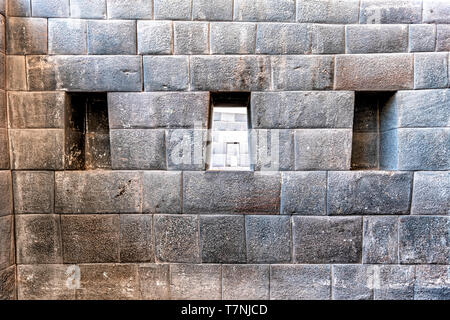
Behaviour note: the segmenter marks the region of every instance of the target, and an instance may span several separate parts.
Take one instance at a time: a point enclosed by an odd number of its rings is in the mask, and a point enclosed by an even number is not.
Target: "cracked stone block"
[[[190,20],[191,14],[191,6],[192,0],[173,0],[169,1],[165,0],[154,0],[154,11],[155,19],[160,20]]]
[[[416,265],[416,278],[414,290],[414,300],[450,300],[450,267],[447,265],[440,266],[438,265]]]
[[[137,29],[138,51],[139,54],[172,54],[172,46],[173,42],[172,38],[173,30],[171,21],[137,21]]]
[[[422,0],[404,0],[400,1],[394,0],[361,0],[361,10],[359,22],[366,24],[410,24],[421,23],[422,19]]]
[[[167,300],[170,298],[169,289],[170,285],[169,272],[169,264],[144,264],[138,266],[139,280],[139,284],[140,288],[141,298],[145,300]]]
[[[186,129],[172,129],[170,130],[166,130],[166,146],[167,164],[169,170],[204,170],[206,159],[206,150],[208,135],[206,130]]]
[[[269,277],[270,269],[269,265],[223,265],[222,272],[223,300],[269,300]]]
[[[236,0],[234,3],[234,20],[241,21],[295,21],[295,0]]]
[[[143,56],[144,76],[144,91],[180,91],[187,90],[189,85],[189,67],[188,56]]]
[[[407,52],[408,44],[408,25],[348,25],[346,28],[346,48],[347,53],[384,53]]]
[[[152,222],[153,220],[151,215],[121,214],[120,217],[120,262],[154,262],[154,247]]]
[[[7,0],[8,12],[8,16],[11,17],[27,17],[31,16],[31,1],[29,0]]]
[[[7,24],[7,50],[8,54],[28,55],[29,54],[47,54],[47,19],[37,18],[29,18],[9,17]]]
[[[382,216],[378,217],[364,217],[363,224],[364,224],[363,233],[363,264],[393,264],[398,263],[398,221],[397,217],[391,217]]]
[[[232,20],[233,16],[233,0],[218,0],[214,1],[206,0],[193,0],[192,5],[192,16],[193,20],[210,20],[214,21],[227,20]]]
[[[423,0],[423,23],[450,23],[450,3],[445,0]]]
[[[310,30],[307,24],[277,23],[259,23],[257,28],[256,41],[256,54],[305,54],[310,52],[311,41]]]
[[[204,264],[200,265],[188,264],[176,264],[170,266],[170,298],[173,300],[219,300],[222,296],[221,265],[212,265]]]
[[[6,58],[6,90],[27,90],[26,67],[25,56],[19,56],[8,55]],[[5,70],[3,63],[3,60],[0,60],[0,69]],[[0,80],[0,87],[4,88],[3,80]],[[0,57],[4,57],[1,54]]]
[[[0,205],[1,203],[0,210],[0,216],[3,216],[12,214],[13,212],[12,186],[11,173],[10,171],[0,171]]]
[[[211,54],[251,54],[255,52],[256,27],[256,23],[247,23],[225,22],[212,22],[210,25],[210,38]]]
[[[16,266],[11,266],[11,267],[4,269],[0,271],[0,300],[15,300],[16,298]]]
[[[54,173],[49,171],[13,171],[13,178],[14,200],[14,210],[16,214],[34,214],[53,213],[54,207]]]
[[[108,19],[152,19],[153,11],[153,1],[143,0],[130,0],[126,1],[120,0],[107,0],[107,7]]]
[[[93,20],[88,22],[88,33],[87,37],[88,43],[88,53],[90,54],[105,55],[136,54],[136,21],[129,21]]]
[[[419,215],[450,215],[450,171],[438,171],[434,172],[414,172],[414,183],[412,201],[411,213]]]
[[[87,54],[88,51],[87,46],[87,29],[88,23],[86,20],[74,19],[48,19],[48,49],[50,54]]]
[[[143,175],[143,212],[169,214],[170,212],[174,214],[182,212],[182,172],[176,172],[172,171],[168,172],[164,171],[146,171]]]
[[[347,0],[343,1],[327,0],[303,0],[297,2],[297,21],[302,22],[324,23],[339,24],[347,24],[358,23],[359,11],[359,0]]]
[[[423,24],[419,24],[415,25],[409,25],[409,52],[427,52],[435,50],[436,40],[436,29],[435,25]]]
[[[106,18],[106,0],[70,0],[70,16],[74,18],[95,19],[95,18],[104,19]]]
[[[440,53],[418,53],[414,54],[414,59],[415,77],[414,75],[415,87],[416,89],[439,88],[444,88],[448,86],[448,62],[449,58],[448,53],[438,52]]]
[[[205,22],[174,22],[174,54],[209,54],[209,43],[208,39],[209,29],[209,23]]]
[[[13,215],[8,215],[0,217],[0,270],[6,269],[15,263],[14,232],[14,223],[13,219],[14,219]]]
[[[345,53],[345,29],[343,25],[321,24],[316,24],[312,26],[311,33],[311,52],[314,54],[336,54]]]

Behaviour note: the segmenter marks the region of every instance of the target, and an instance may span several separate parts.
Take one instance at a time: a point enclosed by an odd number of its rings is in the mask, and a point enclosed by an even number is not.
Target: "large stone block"
[[[295,130],[289,129],[252,129],[250,132],[250,148],[255,149],[252,150],[250,155],[253,162],[255,171],[277,171],[294,170],[294,160],[295,156],[294,151],[294,138]]]
[[[414,172],[414,181],[411,211],[412,214],[431,215],[450,215],[450,171],[439,171],[435,172]]]
[[[13,178],[14,200],[14,210],[16,214],[35,213],[33,214],[53,213],[54,207],[54,173],[47,171],[13,171]]]
[[[412,89],[414,76],[413,63],[413,58],[411,54],[366,54],[362,55],[344,55],[336,56],[335,61],[336,65],[335,72],[335,89],[342,90],[375,91],[388,91],[404,89]]]
[[[400,23],[409,24],[420,23],[422,20],[422,0],[400,0],[402,1],[394,0],[362,0],[361,2],[360,23],[373,24],[391,24]]]
[[[416,268],[416,279],[414,289],[414,300],[450,300],[450,271],[449,266],[427,265],[417,265]]]
[[[450,260],[450,217],[411,216],[400,218],[399,231],[399,256],[401,264],[448,264]]]
[[[347,170],[350,168],[351,156],[352,134],[352,130],[348,129],[300,129],[295,131],[295,170]]]
[[[6,129],[0,129],[0,169],[10,169],[10,160],[9,149],[8,134],[8,130]]]
[[[14,218],[12,215],[0,217],[0,270],[6,269],[15,263],[15,249],[14,242],[15,244],[14,231]]]
[[[262,216],[246,216],[245,226],[246,230],[247,261],[251,263],[278,263],[291,262],[291,228],[290,217],[286,216],[260,215]]]
[[[37,215],[17,215],[15,218],[16,234],[17,264],[44,264],[63,263],[62,255],[60,219],[59,215],[45,214],[39,214]]]
[[[448,85],[448,63],[449,57],[448,53],[438,52],[440,53],[418,53],[414,54],[414,69],[415,73],[414,77],[415,89],[440,88],[446,88]]]
[[[222,287],[221,266],[204,264],[200,265],[190,264],[178,264],[170,266],[170,298],[173,300],[219,300],[222,296]]]
[[[138,52],[140,54],[172,54],[172,46],[173,42],[172,38],[173,30],[172,26],[172,22],[168,21],[137,21],[137,30]]]
[[[409,25],[409,52],[425,52],[434,51],[436,42],[436,29],[435,25],[423,24],[416,25]]]
[[[141,174],[138,172],[118,172],[94,171],[88,172],[67,171],[63,172],[56,172],[56,182],[55,211],[58,213],[134,213],[141,212]]]
[[[158,213],[182,213],[182,173],[173,171],[169,172],[163,171],[145,171],[143,177],[143,212]]]
[[[143,58],[144,78],[144,87],[145,91],[168,91],[187,90],[189,86],[189,65],[188,56],[146,56]]]
[[[192,0],[173,0],[169,1],[165,0],[154,0],[154,13],[155,19],[161,20],[190,20],[191,16],[191,6]]]
[[[193,20],[210,20],[214,21],[227,20],[233,20],[233,0],[218,0],[214,1],[206,0],[193,0],[192,5],[192,16]]]
[[[173,129],[169,130],[166,130],[166,144],[167,164],[169,170],[205,170],[206,149],[207,141],[208,138],[206,130],[180,129]]]
[[[11,172],[9,171],[0,171],[0,216],[9,215],[13,213],[13,208],[12,187]]]
[[[142,91],[141,68],[141,58],[137,56],[27,56],[28,84],[30,91],[52,91],[57,90],[80,91]]]
[[[408,25],[348,25],[346,28],[346,53],[384,53],[407,52],[408,44]]]
[[[62,242],[64,250],[63,253],[63,259],[64,263],[94,263],[119,262],[120,250],[120,224],[119,215],[61,215],[61,226]]]
[[[331,269],[329,265],[272,265],[270,272],[270,300],[327,300],[331,298]]]
[[[450,3],[445,0],[423,0],[423,23],[450,23]]]
[[[436,51],[450,51],[450,25],[448,24],[442,24],[436,26]]]
[[[21,55],[34,54],[47,54],[47,19],[35,18],[26,18],[10,17],[7,22],[7,50],[8,54],[17,54]]]
[[[31,0],[32,14],[34,16],[47,18],[58,17],[68,17],[70,14],[69,10],[70,6],[70,0]]]
[[[269,300],[269,276],[270,270],[268,265],[223,265],[222,272],[223,300]]]
[[[125,1],[121,0],[107,0],[107,11],[109,19],[152,19],[153,11],[153,1],[143,0],[129,0]]]
[[[87,47],[87,27],[88,23],[84,20],[76,19],[49,19],[48,24],[48,50],[50,54],[85,54],[88,52]]]
[[[398,263],[398,221],[397,217],[391,217],[382,216],[378,217],[364,217],[363,244],[363,263],[368,264],[393,264]]]
[[[103,21],[99,20],[92,20],[88,22],[88,34],[87,38],[88,42],[88,54],[95,54],[118,55],[123,54],[136,54],[136,22],[134,21],[107,20]]]
[[[66,100],[65,99],[65,93],[49,92],[16,92],[10,91],[8,94],[9,117],[10,127],[14,129],[37,128],[64,128],[64,116]]]
[[[254,23],[217,22],[212,22],[210,25],[210,49],[212,54],[249,54],[254,53],[255,49],[256,33],[256,24]]]
[[[343,1],[335,0],[303,0],[301,1],[297,1],[297,21],[302,22],[328,23],[337,24],[345,24],[358,23],[359,11],[359,0],[347,0]]]
[[[106,0],[70,0],[70,16],[74,18],[94,19],[97,18],[103,19],[106,18]]]
[[[20,17],[31,16],[31,1],[29,0],[7,0],[8,12],[8,16],[11,17],[16,17],[14,16]]]
[[[170,281],[169,277],[170,273],[168,264],[145,264],[143,265],[139,265],[138,269],[139,275],[139,281],[141,296],[142,299],[147,300],[168,300],[170,297],[169,293]]]
[[[174,54],[209,54],[209,43],[208,39],[209,29],[209,23],[205,22],[174,22]]]
[[[280,191],[280,173],[252,172],[209,172],[183,172],[183,213],[208,213],[212,212],[221,213],[270,213],[275,214],[279,213]]]
[[[305,54],[310,52],[311,40],[309,28],[307,24],[277,23],[260,23],[258,25],[256,39],[256,53],[261,54]]]
[[[295,17],[295,0],[236,0],[234,3],[234,20],[243,21],[294,21]]]
[[[190,58],[191,90],[216,91],[261,91],[270,87],[270,67],[269,58],[264,56],[195,56]]]
[[[334,53],[336,54],[345,53],[345,28],[343,25],[321,24],[314,24],[311,29],[311,52],[314,54],[329,54]]]
[[[0,55],[0,70],[6,70],[6,90],[27,90],[26,65],[25,60],[25,56],[16,56],[10,55],[6,56],[6,69],[3,62],[1,58],[4,57],[1,53]],[[0,81],[0,88],[4,88],[4,82],[3,77]]]
[[[16,266],[11,266],[10,268],[4,269],[0,271],[0,300],[15,300],[16,298]]]
[[[120,262],[154,262],[154,247],[152,222],[153,218],[151,215],[121,214],[120,217]]]
[[[328,172],[328,187],[327,206],[328,214],[334,215],[353,214],[405,214],[409,213],[412,178],[412,174],[407,172],[366,171],[357,171],[353,172]]]
[[[199,220],[197,216],[191,215],[155,215],[154,218],[155,240],[155,248],[156,258],[158,262],[175,262],[179,263],[183,262],[196,263],[200,263],[199,244]]]

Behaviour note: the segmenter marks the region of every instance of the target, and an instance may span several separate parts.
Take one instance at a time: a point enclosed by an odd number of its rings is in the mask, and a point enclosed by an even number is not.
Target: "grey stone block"
[[[36,214],[53,213],[54,207],[54,173],[47,171],[13,171],[13,178],[14,202],[14,210],[16,214],[32,213]]]
[[[182,213],[182,172],[150,171],[146,171],[143,175],[143,212],[158,213]]]
[[[13,206],[12,189],[12,185],[11,172],[9,171],[0,171],[0,203],[2,204],[0,207],[0,216],[9,215],[13,214]]]
[[[106,0],[70,0],[70,16],[74,18],[94,19],[97,18],[103,19],[106,18]]]
[[[32,14],[33,16],[49,18],[56,17],[68,17],[70,14],[70,0],[31,0]]]
[[[327,300],[331,298],[331,280],[330,275],[331,273],[329,265],[271,265],[270,286],[270,300]]]
[[[450,217],[413,216],[400,218],[399,231],[399,252],[400,262],[403,264],[448,264],[450,260]]]
[[[55,172],[56,189],[55,202],[55,211],[58,213],[134,213],[141,212],[141,175],[137,172],[123,172],[89,171],[85,172],[65,171],[65,172]]]
[[[25,56],[14,56],[8,55],[6,58],[6,90],[27,90],[25,59]],[[0,80],[1,87],[4,88],[4,84],[2,80]],[[5,70],[4,66],[0,66],[0,70]]]
[[[172,22],[168,21],[137,21],[137,32],[138,50],[138,54],[172,54],[172,47],[173,43],[172,36],[173,33]]]
[[[136,54],[136,21],[93,20],[88,22],[88,53],[91,54],[109,55],[132,54]]]
[[[436,215],[440,214],[445,215],[450,215],[450,171],[439,171],[435,172],[414,172],[414,182],[411,213],[416,214],[429,215],[427,214]]]
[[[448,85],[448,63],[449,57],[447,52],[440,52],[438,53],[418,53],[414,54],[414,64],[415,74],[414,78],[415,86],[414,84],[415,89],[440,88],[446,88]]]
[[[256,41],[256,53],[261,54],[305,54],[310,52],[311,43],[310,30],[307,24],[277,23],[259,23],[257,28]]]
[[[333,53],[337,54],[341,53],[345,53],[345,30],[344,26],[340,25],[324,24],[313,24],[311,30],[311,52],[314,54],[329,54]]]
[[[47,54],[47,19],[35,18],[26,18],[10,17],[7,22],[7,50],[8,54],[17,54],[21,55],[34,54]]]
[[[450,4],[445,0],[423,0],[423,23],[450,23]]]
[[[375,132],[355,132],[354,130],[352,138],[352,144],[351,167],[353,169],[371,169],[378,168],[379,164],[379,134]]]
[[[247,254],[247,261],[251,263],[278,263],[291,262],[291,228],[290,217],[286,216],[262,215],[260,216],[246,216],[245,218]]]
[[[189,64],[187,56],[146,56],[143,58],[144,72],[144,87],[145,91],[168,91],[187,90],[189,85]]]
[[[16,298],[16,266],[11,266],[10,268],[4,269],[0,271],[0,299],[3,300],[15,300]]]
[[[31,16],[31,4],[30,0],[7,0],[8,11],[8,15],[9,17],[13,17],[17,16],[20,17]]]
[[[167,165],[169,170],[204,170],[205,166],[207,137],[207,130],[187,129],[173,129],[169,130],[166,130],[166,151]]]
[[[166,169],[165,140],[165,134],[163,129],[115,129],[110,131],[111,147],[111,160],[113,169],[126,169],[149,170],[162,170]]]
[[[233,20],[233,0],[218,0],[214,1],[206,0],[192,0],[192,16],[193,20],[211,20],[215,21],[226,20]]]
[[[155,247],[156,258],[158,262],[175,262],[179,263],[183,262],[196,263],[200,262],[199,245],[199,217],[192,215],[154,215]]]
[[[408,44],[408,25],[348,25],[346,28],[346,53],[384,53],[407,52]]]
[[[409,300],[414,298],[414,291],[415,274],[416,266],[391,265],[380,265],[382,266],[377,266],[379,271],[375,271],[375,279],[379,278],[379,281],[374,281],[374,300]]]
[[[154,13],[155,19],[170,20],[190,20],[191,16],[191,6],[192,0],[173,0],[169,1],[163,0],[154,0]]]
[[[62,263],[62,253],[60,219],[59,215],[40,214],[38,215],[17,215],[15,218],[16,233],[17,261],[18,264],[41,264]]]
[[[343,1],[329,0],[304,0],[297,2],[297,21],[302,22],[328,23],[345,24],[358,23],[359,11],[359,0],[347,0]]]
[[[269,300],[269,276],[270,270],[268,265],[223,265],[222,270],[222,274],[223,300]]]
[[[154,262],[155,259],[154,254],[153,227],[153,217],[150,215],[122,214],[120,216],[120,262]]]
[[[367,265],[332,265],[332,295],[334,300],[373,300],[373,285],[374,279],[373,275],[375,267]]]
[[[138,266],[139,280],[141,298],[145,300],[168,300],[170,296],[169,295],[170,280],[169,277],[169,264],[146,264]]]
[[[9,91],[8,95],[9,117],[10,127],[14,129],[37,128],[64,128],[64,116],[66,100],[65,93],[59,92],[17,92]]]
[[[8,134],[8,130],[6,129],[0,129],[0,169],[10,169],[10,162],[9,149]]]
[[[216,22],[212,22],[210,25],[210,49],[212,54],[249,54],[254,53],[255,49],[256,35],[256,23]]]
[[[293,216],[293,228],[294,258],[297,263],[360,263],[362,252],[362,219],[359,217],[311,217]]]
[[[212,91],[261,91],[270,87],[270,62],[268,57],[262,56],[195,56],[190,58],[191,86],[191,90]]]
[[[360,17],[359,22],[369,24],[388,24],[401,23],[408,24],[421,23],[422,19],[422,0],[403,0],[399,1],[395,0],[362,0],[361,2]]]
[[[414,289],[414,300],[450,300],[450,270],[449,266],[429,265],[417,265],[416,268],[416,279]]]
[[[350,167],[351,156],[352,132],[350,129],[300,129],[295,131],[295,170],[348,170]]]
[[[143,0],[129,0],[125,1],[121,0],[107,0],[107,11],[109,19],[152,19],[153,11],[153,1]]]
[[[279,173],[247,172],[183,172],[183,213],[208,213],[212,212],[221,213],[270,213],[275,214],[279,213],[280,177]]]
[[[141,68],[141,58],[137,56],[27,56],[28,84],[30,91],[52,91],[56,90],[79,91],[142,91]]]
[[[446,24],[436,25],[436,34],[437,32],[436,41],[436,51],[450,51],[450,25]]]
[[[174,54],[209,54],[209,43],[208,39],[209,29],[209,23],[205,22],[174,22]]]
[[[409,212],[410,199],[412,179],[412,174],[407,172],[366,171],[357,171],[353,172],[328,172],[328,189],[327,206],[328,214],[334,215],[351,214],[405,214]]]
[[[427,52],[435,50],[436,40],[436,26],[427,24],[420,24],[416,25],[409,25],[409,52]]]
[[[317,215],[326,215],[327,176],[326,172],[282,172],[282,178],[281,201],[281,214]]]
[[[87,54],[87,23],[85,20],[75,19],[49,19],[48,24],[48,50],[50,54]]]
[[[15,263],[15,250],[14,243],[15,245],[14,232],[14,219],[13,215],[4,216],[0,217],[0,270],[6,269]]]
[[[203,263],[246,263],[246,246],[244,224],[244,216],[227,216],[213,215],[211,216],[200,216],[200,240],[201,254]]]
[[[9,131],[12,157],[11,165],[13,169],[48,169],[61,170],[64,166],[64,130],[60,129],[15,129]]]
[[[63,259],[64,263],[92,263],[119,262],[120,238],[120,224],[119,215],[61,215],[61,229],[63,249]]]
[[[221,265],[208,265],[204,264],[200,265],[188,264],[177,264],[170,266],[170,298],[173,300],[219,300],[222,296]]]
[[[254,171],[277,171],[294,170],[294,160],[295,156],[294,151],[294,137],[295,131],[290,129],[252,129],[250,132],[250,148],[253,149],[250,155],[252,163],[254,163]]]
[[[203,92],[171,92],[165,93],[161,92],[155,93],[118,93],[108,93],[109,123],[110,129],[133,128],[192,128],[197,127],[206,128],[208,123],[209,103],[209,93]]]
[[[378,217],[364,217],[363,244],[363,263],[368,264],[393,264],[398,263],[398,221],[397,217],[391,217],[382,216]]]
[[[234,20],[243,21],[294,21],[295,17],[295,0],[236,0],[234,3]]]
[[[252,117],[252,124],[253,128],[263,128],[267,129],[282,128],[352,128],[353,124],[354,92],[318,92],[306,91],[304,92],[254,92],[251,97]]]

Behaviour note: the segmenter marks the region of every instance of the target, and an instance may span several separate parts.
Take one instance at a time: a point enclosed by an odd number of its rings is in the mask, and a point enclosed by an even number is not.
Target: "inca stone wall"
[[[0,0],[0,74],[0,113],[0,298],[46,299],[450,299],[450,68],[450,2],[446,0],[17,0]],[[250,108],[254,171],[206,171],[211,92],[251,92]]]

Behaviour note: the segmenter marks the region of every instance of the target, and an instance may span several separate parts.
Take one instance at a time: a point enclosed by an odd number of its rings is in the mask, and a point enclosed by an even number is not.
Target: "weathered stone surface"
[[[378,217],[364,217],[363,244],[363,263],[368,264],[393,264],[398,263],[398,221],[397,217],[391,217],[382,216]]]
[[[120,226],[119,215],[61,215],[61,228],[63,248],[63,259],[64,263],[90,263],[119,262],[120,230]]]
[[[352,130],[348,129],[300,129],[295,131],[295,170],[346,170],[350,169],[352,136]]]
[[[143,177],[143,212],[158,213],[182,213],[182,173],[173,171],[169,172],[161,171],[145,171]]]
[[[286,216],[246,216],[245,226],[246,230],[247,261],[251,263],[276,263],[291,262],[291,228],[290,217]]]
[[[401,264],[423,264],[427,263],[434,264],[448,264],[450,257],[450,217],[411,216],[400,218],[399,231],[399,255]]]
[[[209,172],[183,172],[183,213],[208,213],[212,212],[219,213],[279,213],[280,175],[278,173],[252,172]]]
[[[9,17],[13,17],[17,16],[20,17],[31,16],[31,4],[30,0],[7,0],[8,10],[8,15]]]
[[[281,214],[317,215],[326,215],[327,176],[326,172],[282,172],[282,178],[281,201]]]
[[[10,215],[0,217],[0,270],[6,269],[15,263],[15,255],[14,242],[15,244],[14,235],[14,216]]]
[[[6,20],[4,16],[2,14],[0,17],[0,52],[5,53],[6,51]],[[0,4],[1,6],[1,2]]]
[[[210,25],[210,49],[212,54],[249,54],[254,53],[255,49],[256,33],[256,23],[243,23],[221,22],[212,22]]]
[[[294,151],[294,137],[295,131],[291,129],[252,129],[250,132],[250,137],[251,141],[250,148],[255,149],[251,151],[250,157],[254,158],[250,160],[255,163],[254,170],[257,171],[275,171],[294,170],[294,160],[295,156]]]
[[[436,51],[450,51],[450,25],[448,24],[442,24],[436,26],[436,34],[437,32],[436,41]]]
[[[144,87],[145,91],[168,91],[187,90],[189,85],[189,64],[187,56],[146,56],[143,58],[144,72]]]
[[[55,172],[56,192],[55,211],[58,213],[136,213],[141,211],[140,205],[141,201],[140,191],[141,187],[141,175],[137,172],[109,172],[95,171],[87,172],[66,171],[64,172]]]
[[[117,93],[108,93],[109,125],[111,129],[130,128],[188,128],[199,127],[206,128],[208,123],[209,103],[209,93],[203,92],[173,92],[165,93],[161,92],[155,93]]]
[[[165,0],[154,0],[154,11],[155,19],[162,20],[166,19],[169,20],[190,20],[191,14],[191,6],[192,0],[173,0],[169,1]]]
[[[207,134],[207,130],[179,129],[173,129],[169,130],[166,130],[166,142],[167,164],[169,170],[204,170],[205,168]]]
[[[435,50],[436,38],[436,29],[435,25],[423,24],[417,25],[409,25],[409,52],[427,52]]]
[[[48,24],[48,50],[50,54],[87,54],[87,27],[88,23],[84,20],[76,19],[49,19]]]
[[[352,138],[352,144],[351,167],[353,169],[373,169],[378,167],[379,163],[379,134],[375,132],[355,132],[354,130]]]
[[[293,223],[294,260],[298,263],[358,263],[361,261],[362,247],[362,219],[358,217],[309,217],[293,216]]]
[[[15,266],[11,266],[10,268],[4,269],[0,271],[0,300],[15,300],[16,298],[16,268]]]
[[[93,264],[89,265],[80,265],[80,272],[81,276],[80,283],[80,287],[76,291],[76,298],[79,300],[119,300],[138,299],[140,294],[138,273],[136,265],[126,264],[115,264],[111,265],[105,264]]]
[[[411,213],[425,215],[429,214],[434,215],[442,214],[443,215],[450,215],[450,171],[439,171],[435,172],[414,172],[414,183],[411,209]]]
[[[334,215],[353,214],[405,214],[409,212],[412,178],[412,174],[408,172],[369,171],[347,172],[336,172],[328,172],[328,187],[327,208],[328,214]]]
[[[47,171],[13,171],[13,178],[14,200],[14,210],[16,214],[35,213],[33,214],[53,213],[54,205],[54,173]]]
[[[271,265],[270,284],[270,300],[322,300],[331,298],[331,290],[330,265]]]
[[[131,0],[126,1],[120,0],[107,0],[107,8],[108,18],[119,19],[152,19],[153,9],[153,1],[141,0]]]
[[[295,17],[295,0],[236,0],[234,3],[234,20],[243,21],[294,21]]]
[[[190,58],[191,82],[191,90],[214,91],[258,91],[269,88],[270,82],[269,58],[264,56],[195,56]]]
[[[269,276],[270,270],[268,265],[223,265],[222,272],[223,300],[269,300]]]
[[[111,153],[112,169],[127,169],[162,170],[166,169],[165,144],[165,135],[164,130],[158,129],[115,129],[110,131],[111,147]]]
[[[172,26],[172,22],[168,21],[137,21],[137,32],[138,50],[138,54],[171,54],[172,50],[172,46],[173,42],[172,37],[173,30]]]
[[[65,95],[64,93],[50,92],[15,92],[9,91],[8,95],[9,117],[10,127],[15,129],[36,128],[64,128]]]
[[[352,128],[353,124],[354,93],[342,91],[338,92],[307,92],[254,92],[251,97],[252,117],[252,128],[265,128],[269,129],[278,128]]]
[[[57,90],[80,91],[141,91],[142,86],[141,73],[141,58],[138,56],[31,56],[27,58],[27,78],[30,91],[50,91]]]
[[[346,28],[346,53],[384,53],[407,52],[408,42],[408,25],[348,25]]]
[[[341,90],[378,91],[389,90],[412,89],[414,75],[412,54],[366,54],[364,55],[344,55],[336,56],[335,61],[336,65],[335,72],[335,89]]]
[[[208,41],[209,25],[207,22],[174,22],[174,54],[205,54],[209,53],[209,45]]]
[[[154,246],[152,226],[152,215],[120,214],[120,262],[154,262]]]
[[[409,24],[420,23],[422,20],[422,0],[369,0],[361,0],[361,9],[359,22],[369,24],[389,24],[400,23]]]
[[[277,23],[260,23],[258,25],[256,39],[256,53],[261,54],[304,54],[309,52],[311,43],[310,32],[307,24]]]
[[[183,262],[196,263],[200,262],[199,247],[199,224],[198,217],[193,215],[155,215],[154,218],[155,240],[155,248],[156,258],[158,262]]]
[[[173,300],[218,300],[222,298],[221,273],[221,265],[210,265],[204,264],[200,265],[190,264],[177,264],[170,266],[170,298]]]
[[[8,19],[7,26],[7,47],[8,54],[47,54],[47,19],[35,18],[26,18],[12,17]]]
[[[170,284],[169,273],[169,264],[146,264],[138,266],[139,278],[139,283],[141,295],[141,298],[147,300],[167,300],[170,298],[169,291]]]
[[[6,90],[27,90],[27,85],[25,61],[25,56],[17,56],[8,55],[6,58]],[[4,88],[4,81],[0,79],[0,87]],[[5,67],[2,65],[0,65],[0,70],[5,70]],[[2,61],[1,59],[0,64],[2,64],[3,59]]]
[[[113,54],[117,55],[122,54],[136,54],[136,21],[131,21],[93,20],[88,22],[88,54]]]
[[[215,21],[226,20],[232,20],[233,16],[233,0],[218,0],[214,1],[206,0],[192,0],[192,14],[193,20],[211,20]]]
[[[31,0],[32,14],[33,16],[49,18],[54,17],[67,17],[70,15],[69,8],[70,3],[69,0]]]
[[[419,300],[450,300],[450,277],[449,275],[450,271],[449,266],[427,265],[417,265],[416,268],[416,279],[414,289],[414,299]]]
[[[392,265],[380,265],[374,275],[374,300],[409,300],[414,298],[414,291],[415,273],[416,267],[412,266]]]
[[[373,299],[373,281],[374,283],[373,275],[375,267],[367,265],[332,265],[332,295],[334,300],[369,300]]]
[[[10,167],[9,147],[8,138],[8,133],[7,129],[0,129],[0,169],[9,169]]]
[[[70,0],[70,16],[74,18],[82,18],[89,19],[98,18],[102,19],[106,18],[106,0]]]
[[[6,93],[5,91],[0,89],[0,128],[6,128],[8,127],[7,118],[7,110]]]
[[[329,0],[303,0],[297,2],[297,21],[302,22],[330,23],[341,24],[345,24],[358,23],[359,9],[359,0],[347,0],[343,1]]]
[[[423,0],[423,23],[450,23],[450,4],[445,0]]]
[[[440,53],[418,53],[414,54],[414,67],[415,73],[414,78],[415,86],[414,84],[415,89],[440,88],[444,88],[448,86],[448,53],[438,52]]]
[[[12,70],[10,64],[8,65],[7,57],[4,52],[0,52],[0,71],[3,75],[0,79],[0,89],[4,91],[7,86],[6,83],[9,79],[7,79],[4,75],[6,74],[8,77]],[[18,78],[19,77],[12,76],[14,80],[14,78]]]
[[[0,216],[9,215],[13,213],[12,209],[13,207],[12,191],[12,187],[11,172],[9,171],[0,171]]]
[[[335,53],[337,54],[345,52],[345,30],[344,26],[340,25],[322,24],[314,24],[311,29],[311,52],[314,54],[328,54]]]

